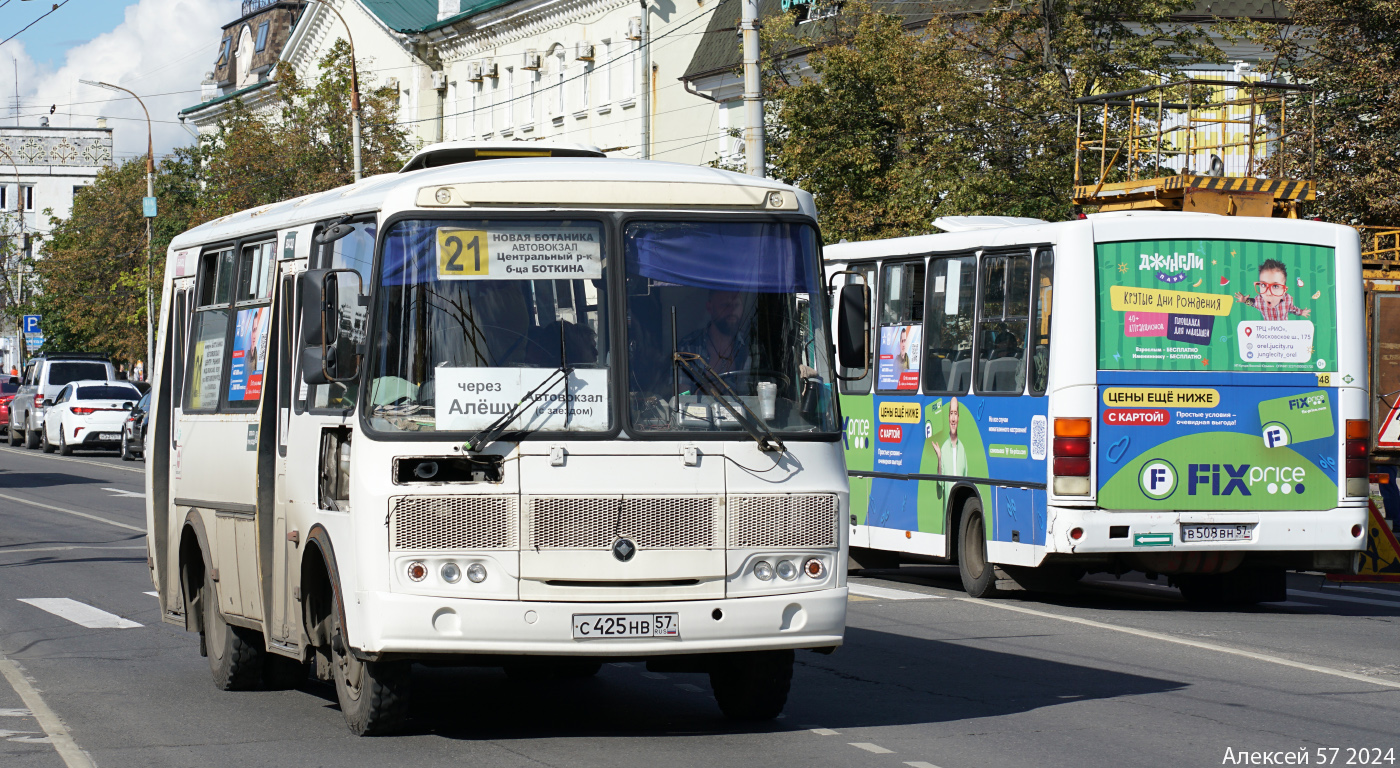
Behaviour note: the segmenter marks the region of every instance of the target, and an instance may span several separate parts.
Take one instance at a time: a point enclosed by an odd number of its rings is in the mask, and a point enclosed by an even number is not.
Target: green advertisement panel
[[[1104,243],[1096,245],[1099,368],[1103,370],[1269,372],[1336,371],[1336,294],[1334,248],[1297,244],[1226,240],[1159,240]]]

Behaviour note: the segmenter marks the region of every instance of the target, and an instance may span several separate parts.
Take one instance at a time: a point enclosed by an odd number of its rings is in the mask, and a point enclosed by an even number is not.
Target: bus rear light
[[[1055,418],[1055,437],[1077,437],[1088,438],[1091,433],[1091,420],[1087,418]]]
[[[1054,437],[1052,445],[1052,493],[1061,496],[1086,496],[1090,494],[1091,448],[1092,420],[1087,418],[1055,418],[1054,423]]]
[[[1368,495],[1369,467],[1368,457],[1370,438],[1370,423],[1366,420],[1346,420],[1346,440],[1344,452],[1347,483],[1347,495],[1355,497]]]
[[[1089,438],[1065,437],[1056,437],[1054,441],[1054,456],[1059,457],[1087,457],[1089,453]]]
[[[1080,527],[1076,527],[1071,530],[1069,535],[1072,540],[1078,541],[1082,538],[1084,534],[1084,530]]]
[[[1362,534],[1363,528],[1361,525],[1357,524],[1352,526],[1351,533],[1354,538],[1360,538]]]
[[[1088,458],[1056,456],[1054,460],[1054,475],[1059,476],[1086,477],[1090,475],[1090,462]]]

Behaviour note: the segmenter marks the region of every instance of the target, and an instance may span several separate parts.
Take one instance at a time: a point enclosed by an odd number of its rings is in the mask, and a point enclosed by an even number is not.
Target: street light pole
[[[148,110],[140,97],[128,89],[108,83],[85,80],[79,80],[84,84],[127,93],[137,100],[146,116],[148,132],[148,147],[146,175],[147,185],[146,197],[149,203],[143,203],[143,213],[145,213],[147,242],[146,257],[146,303],[147,325],[146,351],[143,374],[145,380],[150,381],[154,368],[153,352],[154,342],[153,258],[152,252],[154,207],[154,160],[152,126]]]
[[[359,182],[362,178],[361,141],[361,112],[355,52],[352,33],[342,14],[325,0],[310,0],[329,10],[339,18],[346,31],[347,39],[350,49],[351,85],[351,110],[353,153],[354,181]]]
[[[25,235],[23,188],[17,164],[9,151],[0,144],[0,150],[14,169],[16,184],[16,206],[18,221],[19,235],[16,246],[14,282],[11,287],[14,292],[13,298],[17,304],[23,305],[23,246]],[[16,369],[22,373],[24,365],[25,340],[20,317],[16,316],[15,320],[16,326]]]

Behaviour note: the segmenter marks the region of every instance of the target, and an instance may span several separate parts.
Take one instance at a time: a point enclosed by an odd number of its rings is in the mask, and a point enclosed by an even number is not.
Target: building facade
[[[276,67],[290,67],[303,78],[315,78],[320,57],[350,28],[364,89],[390,84],[399,94],[399,119],[418,146],[444,140],[551,140],[592,144],[617,155],[699,164],[709,159],[705,147],[723,136],[717,102],[689,91],[680,77],[690,63],[716,7],[738,0],[685,0],[661,3],[619,0],[326,0],[341,16],[318,3],[304,0],[245,0],[240,18],[225,26],[215,66],[206,81],[201,103],[182,110],[179,116],[209,133],[237,98],[254,109],[270,100]]]
[[[24,249],[26,239],[32,243],[31,255],[42,259],[44,237],[50,229],[49,216],[66,218],[70,216],[75,196],[93,183],[98,173],[112,164],[113,132],[100,118],[97,128],[50,127],[43,117],[38,126],[0,126],[0,237],[3,241],[4,279],[0,286],[5,304],[24,299],[32,289]],[[7,321],[0,328],[0,363],[6,373],[17,366],[21,332]]]

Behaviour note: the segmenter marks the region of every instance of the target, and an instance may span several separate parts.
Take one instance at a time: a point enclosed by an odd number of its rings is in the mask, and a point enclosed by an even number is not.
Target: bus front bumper
[[[836,647],[843,643],[848,591],[843,587],[794,594],[688,601],[612,603],[507,601],[433,597],[384,592],[359,592],[356,611],[363,620],[350,622],[350,645],[366,653],[419,654],[476,654],[639,657],[758,650]],[[678,638],[573,639],[574,614],[655,614],[676,613],[680,629]]]
[[[1366,545],[1367,507],[1363,505],[1322,511],[1120,511],[1058,507],[1052,509],[1055,530],[1049,532],[1047,551],[1060,554],[1145,553],[1169,551],[1239,551],[1243,552],[1294,551],[1361,551]],[[1240,525],[1249,526],[1250,536],[1248,540],[1190,541],[1184,539],[1184,527],[1200,525]],[[1353,536],[1353,527],[1361,525],[1361,536]],[[1077,540],[1071,534],[1078,528],[1083,531]]]

